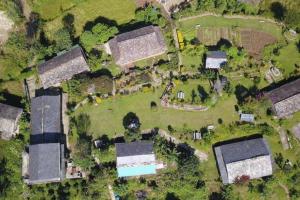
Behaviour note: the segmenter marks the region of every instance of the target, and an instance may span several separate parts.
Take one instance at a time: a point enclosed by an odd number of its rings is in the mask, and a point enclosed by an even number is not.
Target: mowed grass
[[[179,29],[183,32],[184,36],[184,37],[193,35],[196,36],[196,30],[197,32],[196,26],[205,27],[230,27],[234,28],[238,27],[245,28],[251,28],[268,33],[269,33],[278,39],[282,39],[282,28],[276,24],[265,21],[254,19],[246,19],[232,18],[228,18],[213,16],[205,16],[197,18],[179,22],[177,22],[178,24]]]
[[[218,118],[222,118],[225,124],[226,123],[237,120],[238,116],[234,110],[234,105],[237,103],[235,97],[233,96],[223,101],[218,102],[217,106],[211,108],[207,111],[201,112],[192,112],[163,108],[160,105],[160,97],[164,88],[160,88],[153,92],[151,91],[146,93],[140,92],[126,96],[118,96],[105,100],[99,106],[91,105],[86,105],[78,109],[75,114],[86,113],[90,115],[91,121],[91,131],[94,138],[95,138],[103,134],[106,134],[112,137],[123,134],[124,130],[122,123],[124,117],[128,112],[132,112],[136,113],[140,120],[141,124],[141,130],[157,127],[167,130],[167,126],[170,125],[176,129],[181,129],[185,127],[194,129],[198,129],[209,124],[217,124]],[[158,107],[154,110],[150,110],[150,102],[155,101]]]
[[[126,23],[130,21],[134,18],[135,14],[136,6],[134,0],[87,0],[80,3],[61,14],[60,16],[51,21],[46,24],[46,33],[50,35],[63,26],[62,20],[65,15],[69,13],[74,16],[74,24],[76,32],[76,36],[80,35],[83,31],[84,27],[87,22],[92,22],[98,18],[98,17],[102,17],[116,22],[118,25]],[[46,7],[45,9],[39,12],[48,12]],[[51,2],[55,3],[56,1],[60,2],[60,0],[52,0]]]
[[[34,11],[40,14],[40,17],[45,20],[50,20],[55,18],[59,16],[62,12],[71,8],[77,4],[75,3],[79,1],[77,0],[33,0],[32,3],[33,4],[32,7],[33,11]]]
[[[279,67],[283,70],[285,75],[288,75],[296,69],[295,66],[295,64],[300,65],[300,54],[298,49],[297,48],[296,44],[292,42],[285,47],[281,48],[279,52],[279,56],[275,57],[275,59],[278,63],[278,67]]]

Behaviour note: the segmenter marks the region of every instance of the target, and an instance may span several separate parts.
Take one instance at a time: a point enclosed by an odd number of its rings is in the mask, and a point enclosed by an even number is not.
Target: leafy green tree
[[[118,29],[114,26],[110,26],[105,24],[99,23],[93,27],[91,31],[85,31],[80,37],[80,42],[87,51],[89,52],[95,47],[98,45],[104,44],[106,42],[112,37],[116,35],[118,33]]]
[[[74,161],[75,164],[81,167],[85,170],[89,170],[90,168],[94,166],[94,162],[92,157],[91,154],[91,141],[86,137],[81,136],[78,140],[75,146],[74,151],[72,157]]]
[[[287,25],[291,28],[293,28],[297,30],[299,33],[300,29],[300,14],[299,10],[297,10],[291,9],[293,10],[288,10],[288,11],[285,16],[285,19],[284,20]]]
[[[71,37],[69,32],[66,28],[62,28],[55,32],[54,36],[55,45],[54,43],[55,49],[55,51],[58,52],[64,50],[69,50],[72,46],[72,42]]]
[[[80,136],[82,134],[87,134],[89,130],[91,125],[91,121],[89,115],[88,115],[84,113],[80,114],[77,118],[77,123],[76,121],[77,129],[78,132]]]
[[[85,49],[85,50],[89,52],[96,46],[98,42],[98,38],[90,31],[85,31],[85,33],[84,31],[80,37],[80,42]]]
[[[1,173],[0,178],[0,197],[5,197],[6,195],[6,189],[10,186],[10,182],[9,178],[10,174],[8,170],[7,169],[7,161],[4,157],[0,162],[0,175]]]
[[[165,27],[166,25],[166,19],[160,14],[160,10],[158,8],[154,8],[154,7],[150,5],[144,8],[145,9],[140,9],[136,11],[135,15],[135,19],[142,22],[149,23],[153,24],[158,25],[161,27]]]

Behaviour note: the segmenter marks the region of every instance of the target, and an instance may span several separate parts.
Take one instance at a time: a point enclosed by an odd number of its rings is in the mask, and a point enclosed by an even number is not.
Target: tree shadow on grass
[[[115,20],[111,20],[107,18],[101,16],[92,21],[89,21],[85,24],[83,29],[85,30],[83,31],[90,31],[96,24],[100,23],[105,24],[111,26],[115,26],[117,27],[118,25],[116,21]]]
[[[286,8],[279,2],[273,2],[270,7],[270,9],[273,13],[274,17],[279,20],[283,20],[284,18],[284,16],[286,12]]]

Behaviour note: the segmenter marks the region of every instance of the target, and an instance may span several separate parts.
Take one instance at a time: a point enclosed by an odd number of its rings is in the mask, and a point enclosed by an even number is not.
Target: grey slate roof
[[[227,57],[225,52],[221,51],[211,51],[207,53],[207,58],[211,58],[222,59],[220,58],[225,59],[227,58]]]
[[[110,40],[108,43],[110,50],[115,60],[117,65],[123,66],[131,64],[137,61],[159,55],[164,53],[167,49],[164,40],[163,36],[159,27],[153,26],[149,26],[142,28],[121,34]]]
[[[152,142],[148,142],[140,141],[140,142],[122,143],[116,143],[115,146],[116,144],[117,157],[131,156],[138,155],[143,155],[152,154],[154,153],[153,148],[153,144]]]
[[[0,132],[4,133],[8,136],[14,133],[17,129],[17,125],[18,121],[20,118],[23,111],[23,109],[12,106],[5,104],[0,103]],[[8,137],[7,139],[9,139]]]
[[[43,63],[38,66],[38,71],[40,79],[44,88],[45,89],[56,85],[61,83],[62,81],[71,79],[74,75],[79,74],[83,72],[89,71],[89,68],[82,50],[79,46],[78,46],[67,52],[57,56]]]
[[[291,82],[283,85],[266,93],[266,96],[271,100],[273,104],[277,103],[290,97],[296,95],[300,93],[300,78],[298,78],[298,79]]]
[[[257,139],[252,139],[233,143],[227,144],[220,146],[224,162],[226,164],[234,162],[252,158],[264,155],[269,155],[270,153],[266,144],[265,140],[262,138],[255,138]]]
[[[29,146],[29,184],[34,184],[52,182],[61,181],[64,177],[64,145],[57,143],[49,143],[45,144],[38,144]]]
[[[61,95],[55,96],[43,96],[37,97],[32,99],[31,106],[31,127],[32,129],[31,134],[31,139],[32,137],[31,143],[58,142],[58,135],[60,135],[62,131],[61,118]]]

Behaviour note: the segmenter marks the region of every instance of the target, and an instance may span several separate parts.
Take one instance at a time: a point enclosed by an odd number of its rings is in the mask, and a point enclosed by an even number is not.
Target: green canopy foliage
[[[105,25],[107,24],[98,23],[89,31],[85,31],[80,37],[80,42],[85,49],[89,52],[98,45],[104,44],[107,41],[118,33],[118,31],[117,27],[113,26]]]
[[[135,15],[135,19],[138,21],[152,24],[157,25],[158,25],[161,27],[165,27],[166,25],[166,19],[160,14],[160,10],[159,9],[152,6],[147,6],[146,8],[137,10]]]

